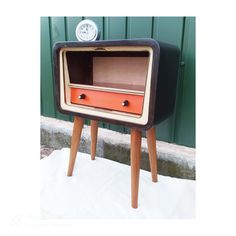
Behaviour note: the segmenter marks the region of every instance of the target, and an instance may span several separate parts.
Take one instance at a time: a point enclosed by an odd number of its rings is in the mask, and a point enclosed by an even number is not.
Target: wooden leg
[[[70,157],[68,171],[67,176],[72,176],[73,171],[75,162],[78,149],[78,146],[80,142],[81,135],[84,122],[85,121],[81,118],[77,116],[75,116],[74,119],[73,134],[72,132],[71,142]]]
[[[98,127],[98,121],[92,120],[91,121],[91,160],[95,160],[96,152],[97,139]]]
[[[138,198],[139,178],[140,169],[141,153],[141,131],[136,129],[131,128],[131,158],[130,156],[131,161],[131,194],[132,206],[133,208],[137,208],[138,206]]]
[[[152,176],[152,180],[153,182],[157,182],[157,162],[156,145],[156,134],[155,127],[152,127],[152,128],[146,131],[147,142],[148,146],[149,157],[151,172]]]

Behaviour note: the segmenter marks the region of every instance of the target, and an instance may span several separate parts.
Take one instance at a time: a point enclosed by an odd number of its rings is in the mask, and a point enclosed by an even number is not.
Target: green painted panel
[[[53,92],[52,68],[51,54],[50,35],[49,18],[47,17],[41,17],[41,45],[40,49],[41,53],[41,84],[40,88],[41,96],[41,114],[48,117],[55,117],[54,97]]]
[[[66,41],[65,24],[65,17],[52,17],[50,18],[51,22],[51,48],[53,48],[53,46],[56,42],[61,41]],[[65,115],[61,113],[56,109],[56,117],[59,119],[68,120],[66,121],[70,120],[70,116],[66,115]],[[52,51],[51,52],[52,54]]]
[[[105,17],[104,26],[104,38],[107,39],[111,39],[109,40],[116,39],[125,39],[126,37],[126,17]]]
[[[158,139],[170,142],[174,142],[190,146],[195,146],[195,18],[186,17],[54,17],[50,18],[42,16],[41,21],[41,114],[47,116],[67,120],[73,120],[74,117],[58,114],[54,106],[52,71],[52,45],[58,41],[77,41],[75,34],[75,29],[78,23],[83,19],[87,18],[95,21],[101,31],[101,39],[152,38],[176,45],[182,49],[182,59],[186,65],[180,69],[180,75],[177,94],[177,102],[175,112],[172,116],[157,126],[157,135]],[[130,133],[130,129],[115,125],[105,124],[101,122],[99,126],[126,133]],[[88,119],[85,124],[89,124]]]
[[[148,38],[152,37],[152,17],[128,17],[127,22],[127,38],[131,39],[132,38]]]
[[[66,37],[67,41],[78,41],[75,34],[75,31],[78,24],[82,19],[82,17],[66,17],[65,22],[66,20],[66,26],[65,24],[66,30]]]
[[[183,27],[184,17],[156,17],[154,18],[153,27],[153,38],[157,40],[172,44],[177,46],[181,49]],[[170,141],[173,142],[174,140],[174,131],[175,115],[175,111],[174,114],[165,120],[156,127],[156,134],[158,139],[166,141]]]
[[[157,40],[172,44],[178,46],[180,49],[181,47],[182,37],[183,23],[184,17],[156,17],[154,18],[153,31],[153,38]]]
[[[156,136],[158,140],[160,140],[169,142],[173,142],[173,132],[172,127],[173,129],[172,125],[173,121],[173,115],[169,117],[165,120],[156,126]]]
[[[175,141],[176,143],[195,147],[195,17],[187,17],[185,23],[182,60],[186,64],[182,67],[183,81],[182,87],[179,93],[181,93],[180,107],[178,107],[176,120],[175,135]]]

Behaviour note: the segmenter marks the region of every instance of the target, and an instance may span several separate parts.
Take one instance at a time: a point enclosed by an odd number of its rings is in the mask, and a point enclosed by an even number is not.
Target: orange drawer
[[[142,95],[128,94],[101,91],[85,89],[75,88],[71,88],[71,103],[82,105],[95,107],[125,112],[127,113],[140,114],[142,113],[143,101],[144,97]]]

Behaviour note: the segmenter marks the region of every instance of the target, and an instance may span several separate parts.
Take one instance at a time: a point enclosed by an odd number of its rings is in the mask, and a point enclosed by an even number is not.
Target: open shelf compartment
[[[153,64],[153,48],[148,45],[111,45],[99,47],[95,46],[88,46],[72,47],[73,42],[70,46],[61,48],[59,54],[60,101],[60,105],[63,110],[74,112],[80,112],[80,114],[90,115],[96,117],[103,117],[109,119],[115,119],[129,122],[146,123],[148,119],[150,98],[151,79]]]
[[[68,71],[68,87],[86,87],[90,89],[117,91],[128,93],[133,93],[144,94],[145,88],[148,69],[149,59],[149,52],[145,51],[138,52],[136,51],[125,51],[127,52],[113,51],[67,51],[64,56],[67,65]]]

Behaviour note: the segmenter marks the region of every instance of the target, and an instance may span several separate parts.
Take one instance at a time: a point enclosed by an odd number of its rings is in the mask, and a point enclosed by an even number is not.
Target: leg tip
[[[132,205],[133,210],[134,209],[137,209],[138,207],[138,205]]]
[[[158,179],[152,179],[152,182],[156,183],[157,181],[158,183]]]
[[[137,209],[138,207],[138,201],[131,201],[131,204],[132,208]]]

